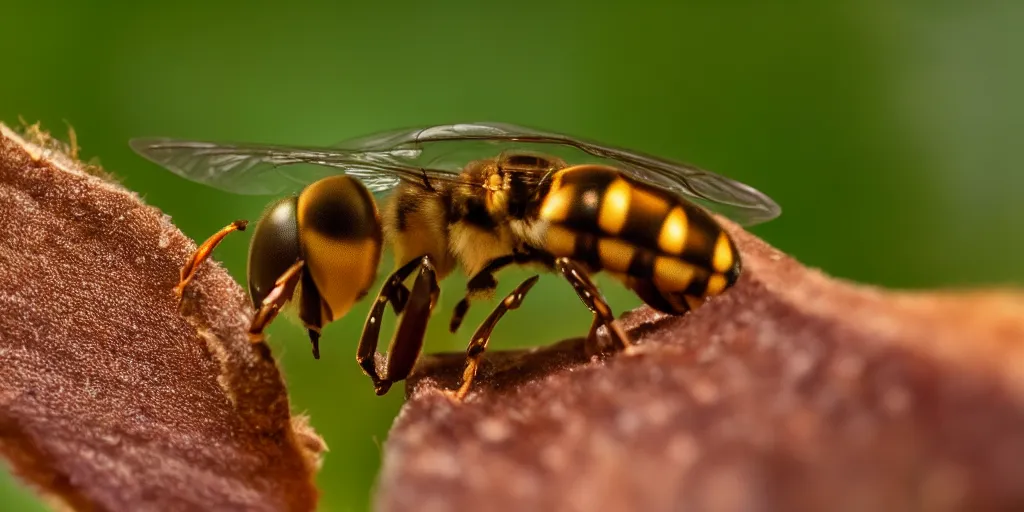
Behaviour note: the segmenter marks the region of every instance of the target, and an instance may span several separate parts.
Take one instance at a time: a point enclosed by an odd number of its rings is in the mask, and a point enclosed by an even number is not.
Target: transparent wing
[[[157,138],[139,138],[130,141],[130,146],[142,156],[186,179],[237,194],[270,195],[294,192],[321,178],[342,173],[360,178],[374,194],[387,191],[403,180],[421,183],[439,181],[459,182],[457,170],[444,171],[419,167],[415,163],[417,152],[394,149],[390,151],[360,151],[332,148],[275,145],[252,143],[224,143]]]
[[[346,140],[331,147],[310,147],[252,144],[232,144],[166,139],[134,139],[130,144],[139,154],[187,179],[239,194],[277,194],[294,191],[320,178],[341,172],[360,178],[375,193],[387,191],[403,180],[421,183],[435,181],[459,182],[459,172],[471,160],[494,157],[506,150],[532,150],[558,156],[570,163],[603,163],[614,165],[635,178],[686,196],[742,224],[752,225],[777,217],[782,211],[773,200],[750,186],[690,165],[558,134],[503,123],[464,123],[395,130]]]
[[[661,159],[650,155],[567,136],[504,123],[467,123],[427,127],[417,130],[398,131],[370,136],[343,143],[343,147],[358,148],[365,151],[379,151],[416,149],[424,152],[421,157],[427,156],[430,146],[443,142],[459,142],[464,150],[470,150],[470,141],[477,144],[472,149],[484,155],[496,155],[498,151],[509,149],[532,149],[560,156],[570,163],[608,163],[640,180],[682,194],[712,210],[723,214],[742,224],[751,225],[771,220],[781,214],[781,208],[770,197],[750,186],[689,164]],[[442,160],[448,153],[439,153],[438,158]]]

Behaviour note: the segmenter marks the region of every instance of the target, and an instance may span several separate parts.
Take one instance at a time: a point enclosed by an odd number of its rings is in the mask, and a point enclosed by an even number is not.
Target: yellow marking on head
[[[574,187],[567,187],[548,194],[544,200],[540,213],[540,218],[552,222],[559,222],[563,220],[567,217],[573,198]]]
[[[635,247],[627,243],[620,240],[608,238],[601,238],[598,244],[598,252],[602,266],[611,271],[620,272],[626,272],[628,269],[636,251]]]
[[[706,297],[720,294],[726,287],[727,281],[724,275],[720,274],[712,274],[708,280],[704,296]]]
[[[712,262],[713,267],[716,272],[725,273],[731,268],[734,262],[734,257],[733,250],[726,232],[722,231],[719,235],[714,250]]]
[[[694,275],[695,271],[693,266],[681,260],[675,258],[662,256],[655,259],[653,278],[655,284],[660,291],[665,292],[677,292],[686,289]]]
[[[545,236],[545,249],[556,257],[572,256],[575,251],[576,236],[572,231],[557,225],[548,226]]]
[[[682,207],[676,206],[663,221],[658,241],[660,249],[666,253],[674,255],[681,255],[685,247],[688,227],[688,223],[686,215]]]
[[[622,230],[627,218],[632,192],[632,188],[625,180],[617,179],[608,188],[605,193],[605,197],[598,215],[598,223],[602,230],[611,235],[618,235]]]

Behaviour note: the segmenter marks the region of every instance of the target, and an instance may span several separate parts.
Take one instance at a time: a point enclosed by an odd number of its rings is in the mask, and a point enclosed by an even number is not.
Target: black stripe
[[[481,196],[474,196],[467,200],[465,214],[462,220],[470,224],[489,230],[496,228],[497,224],[493,218],[487,210],[484,198]]]
[[[398,231],[404,231],[407,226],[407,217],[415,212],[419,201],[413,194],[400,189],[398,193],[396,209],[396,222]]]
[[[506,191],[507,203],[507,212],[510,217],[517,219],[522,219],[527,213],[531,206],[535,204],[539,205],[540,201],[533,201],[537,189],[538,175],[524,172],[515,172],[508,175],[508,190]]]
[[[684,300],[681,305],[686,307],[686,309],[681,310],[674,306],[655,286],[652,280],[648,279],[634,279],[630,287],[644,303],[654,309],[664,313],[678,315],[686,312],[690,309]]]
[[[627,274],[632,277],[639,279],[650,279],[654,276],[655,254],[653,251],[638,247],[635,247],[635,251],[633,257],[627,270]]]
[[[343,177],[335,177],[323,180],[303,191],[300,197],[298,217],[303,224],[302,229],[308,229],[336,240],[360,240],[369,239],[380,240],[380,226],[376,216],[374,199],[367,189],[353,178]]]
[[[687,235],[684,249],[681,258],[701,268],[712,268],[715,246],[721,230],[717,222],[702,209],[690,204],[683,204],[689,221]]]
[[[707,289],[707,285],[711,274],[706,268],[700,267],[695,267],[695,272],[690,282],[683,292],[694,297],[703,297]]]
[[[461,198],[461,200],[456,202],[452,212],[450,222],[452,223],[463,221],[469,224],[488,230],[496,228],[497,224],[487,210],[484,197],[480,195],[468,195]]]
[[[564,173],[561,187],[559,191],[572,191],[566,218],[560,223],[570,229],[578,232],[599,233],[598,219],[601,207],[608,187],[617,177],[616,173],[598,168],[586,168]]]
[[[621,238],[639,247],[643,247],[658,251],[658,242],[662,228],[672,208],[672,204],[664,194],[656,190],[651,190],[659,200],[655,201],[639,201],[635,193],[631,199],[624,225],[619,234]],[[641,187],[634,187],[643,190],[650,190],[645,187]]]
[[[730,236],[729,241],[730,250],[732,251],[733,261],[733,265],[725,274],[727,282],[727,288],[735,284],[739,277],[742,271],[742,260],[733,240],[732,240]]]
[[[590,270],[596,272],[602,268],[599,256],[597,251],[598,237],[590,233],[582,232],[576,233],[573,259],[590,267]]]

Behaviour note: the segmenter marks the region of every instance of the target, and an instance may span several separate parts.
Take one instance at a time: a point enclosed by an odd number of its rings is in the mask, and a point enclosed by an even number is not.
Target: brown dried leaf
[[[9,461],[15,473],[50,500],[77,510],[314,510],[318,496],[313,480],[324,444],[303,418],[291,418],[284,381],[266,345],[252,347],[245,334],[251,311],[240,287],[217,263],[206,263],[190,287],[195,298],[185,316],[179,313],[172,291],[182,263],[196,247],[157,210],[143,204],[138,197],[64,155],[64,148],[36,132],[34,145],[0,124],[0,453]]]
[[[688,316],[667,318],[642,307],[623,318],[639,345],[632,352],[593,362],[580,358],[581,340],[570,340],[536,351],[488,352],[478,385],[463,405],[451,402],[437,388],[457,385],[465,356],[459,353],[425,357],[408,383],[408,399],[389,436],[376,502],[380,511],[531,510],[588,511],[741,511],[1024,510],[1024,295],[1007,291],[900,293],[846,283],[807,268],[728,222],[744,256],[745,272],[736,287]]]

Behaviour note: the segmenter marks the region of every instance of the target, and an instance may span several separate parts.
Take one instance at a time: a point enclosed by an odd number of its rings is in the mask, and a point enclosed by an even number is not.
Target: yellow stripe
[[[609,270],[617,272],[627,272],[635,252],[635,248],[631,245],[620,240],[609,238],[602,238],[599,242],[598,249],[600,260],[603,267]]]
[[[726,287],[727,282],[725,276],[721,274],[712,274],[708,280],[704,296],[707,297],[720,294]]]
[[[610,235],[618,235],[621,231],[626,221],[629,210],[630,200],[632,193],[632,188],[625,180],[617,179],[608,188],[605,193],[605,197],[598,218],[598,224],[604,232]]]
[[[673,255],[681,255],[685,247],[688,225],[686,215],[681,206],[676,206],[668,215],[663,222],[658,240],[660,249],[664,252]]]
[[[694,267],[687,263],[675,258],[662,256],[655,259],[653,279],[657,288],[664,293],[681,291],[687,288],[694,275],[695,271]]]
[[[722,231],[717,240],[712,261],[713,267],[716,272],[725,273],[732,267],[734,260],[734,254],[726,232]]]
[[[552,222],[561,222],[567,217],[573,197],[574,187],[566,187],[550,193],[546,197],[540,211],[540,218]]]
[[[573,232],[560,226],[552,225],[547,228],[545,238],[546,250],[556,257],[572,256],[575,249],[576,237]]]

